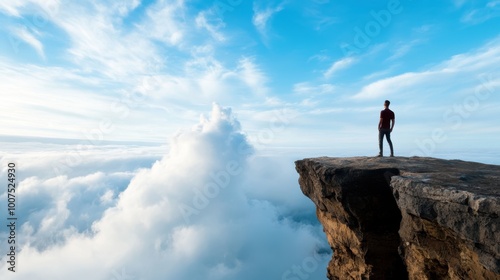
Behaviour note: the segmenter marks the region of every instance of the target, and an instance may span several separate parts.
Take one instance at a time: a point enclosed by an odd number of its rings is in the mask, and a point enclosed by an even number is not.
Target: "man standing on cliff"
[[[394,127],[395,123],[395,116],[394,112],[389,109],[390,101],[385,99],[384,106],[385,109],[381,111],[380,116],[380,120],[378,125],[379,133],[379,157],[383,157],[383,139],[385,134],[391,152],[390,156],[393,157],[394,155],[393,147],[390,135]]]

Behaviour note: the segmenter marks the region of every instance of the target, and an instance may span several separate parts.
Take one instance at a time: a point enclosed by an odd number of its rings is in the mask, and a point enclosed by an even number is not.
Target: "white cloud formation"
[[[13,0],[11,1],[4,1],[0,3],[0,11],[4,10],[3,11],[8,14],[13,16],[20,17],[24,10],[27,9],[31,5],[35,5],[43,10],[35,10],[35,15],[39,17],[45,17],[50,14],[57,9],[60,4],[60,0]],[[41,19],[39,18],[36,20],[38,21]]]
[[[32,47],[33,47],[40,57],[44,59],[45,57],[43,44],[37,39],[35,35],[26,28],[19,28],[17,29],[12,31],[16,37],[17,36],[20,39],[28,44]]]
[[[238,121],[233,117],[230,109],[214,105],[210,116],[201,118],[200,123],[191,130],[182,132],[172,140],[169,153],[148,168],[135,169],[128,172],[106,172],[106,168],[73,177],[71,172],[66,176],[42,179],[35,175],[21,180],[18,196],[25,201],[25,209],[33,209],[31,213],[20,213],[26,220],[19,228],[20,235],[18,256],[20,263],[14,279],[113,279],[125,275],[133,279],[281,279],[285,273],[293,273],[293,268],[303,269],[304,260],[315,262],[315,270],[308,269],[307,275],[313,279],[324,278],[326,265],[330,255],[320,227],[314,217],[314,206],[299,192],[292,160],[282,163],[254,156]],[[10,275],[3,255],[0,276],[3,280]],[[47,269],[57,263],[58,269]],[[24,160],[18,159],[20,169]]]
[[[379,98],[383,96],[390,96],[394,95],[398,93],[404,93],[407,89],[415,86],[421,83],[425,80],[430,83],[432,78],[435,81],[437,73],[431,72],[421,72],[419,73],[406,73],[396,76],[379,80],[368,85],[363,87],[363,88],[360,92],[353,96],[354,99],[372,99]]]
[[[75,5],[75,7],[68,7],[64,9],[54,18],[55,23],[63,29],[71,39],[72,44],[68,51],[72,59],[84,69],[97,72],[121,81],[125,80],[128,77],[149,71],[151,71],[151,67],[158,63],[159,59],[157,54],[152,44],[146,39],[134,31],[124,31],[111,16],[107,16],[108,10],[103,8],[91,6],[87,7],[83,7]],[[162,39],[170,35],[165,34],[148,27],[150,36],[156,36],[155,38]],[[169,15],[164,15],[166,21]],[[84,13],[78,11],[84,9]],[[161,22],[152,22],[155,24]]]
[[[462,17],[462,22],[472,24],[478,24],[500,16],[500,1],[496,0],[492,0],[487,2],[484,6],[478,8],[475,4],[473,9],[469,9]]]
[[[350,57],[345,57],[339,60],[334,62],[324,73],[324,77],[327,78],[331,78],[335,73],[339,71],[347,68],[354,64],[358,61],[355,57],[349,56]]]
[[[460,90],[468,89],[472,92],[480,81],[478,76],[485,74],[493,74],[497,72],[496,68],[500,60],[500,40],[497,38],[479,49],[471,52],[453,56],[453,57],[429,69],[419,72],[409,72],[376,81],[365,86],[352,98],[360,100],[379,98],[383,96],[393,96],[397,94],[404,96],[412,93],[417,94],[422,91],[420,85],[427,87],[435,86],[436,87],[446,85],[449,90],[455,90],[457,86],[462,87]]]
[[[19,14],[17,8],[21,5],[20,1],[7,1],[9,2],[4,1],[2,2],[0,2],[0,9],[3,10],[4,13],[7,13],[14,16],[19,16]]]
[[[301,82],[303,83],[298,83],[293,86],[293,91],[296,93],[300,94],[313,95],[330,94],[334,92],[336,88],[333,84],[329,84],[327,83],[323,84],[315,85],[309,82]]]
[[[222,42],[226,41],[226,38],[224,34],[219,31],[219,29],[225,25],[223,21],[219,18],[214,16],[214,12],[208,11],[201,11],[195,19],[197,27],[200,28],[207,30],[216,41]]]
[[[69,38],[70,44],[69,48],[65,50],[68,54],[68,59],[73,62],[88,73],[102,74],[120,81],[134,82],[133,77],[140,76],[148,72],[156,72],[159,65],[163,64],[159,50],[155,45],[157,41],[164,43],[167,48],[177,48],[184,42],[186,29],[193,27],[184,23],[184,1],[159,1],[147,7],[145,13],[145,17],[130,25],[124,24],[124,20],[141,2],[137,0],[94,2],[70,2],[30,0],[18,1],[7,4],[2,3],[1,9],[14,16],[25,17],[24,23],[38,29],[44,27],[46,33],[62,30]],[[54,29],[48,26],[49,21],[59,29]],[[34,41],[30,39],[31,44],[35,46]]]
[[[401,42],[397,44],[396,43],[396,48],[392,51],[393,55],[388,58],[388,60],[393,60],[398,59],[404,56],[408,53],[417,45],[421,43],[421,40],[417,39],[407,42]],[[421,30],[425,29],[423,27],[419,29]],[[421,31],[424,32],[426,31]]]
[[[263,9],[259,8],[258,4],[254,3],[254,14],[252,20],[252,21],[254,25],[257,30],[261,35],[266,40],[268,36],[268,23],[270,19],[271,19],[273,15],[279,12],[284,9],[283,3],[275,7],[268,6],[267,8]]]
[[[182,43],[186,35],[186,25],[182,24],[185,19],[185,0],[165,1],[162,0],[157,2],[149,8],[147,13],[148,17],[144,24],[140,27],[140,32],[144,32],[153,38],[159,40],[168,45],[177,46]]]
[[[56,137],[75,139],[86,139],[90,138],[98,142],[106,140],[136,140],[151,131],[149,126],[159,125],[157,140],[162,142],[166,132],[161,130],[175,130],[181,123],[171,123],[166,127],[163,122],[158,116],[158,109],[148,107],[154,103],[149,97],[134,89],[120,90],[111,87],[105,94],[100,93],[99,89],[106,85],[106,79],[84,75],[81,70],[64,69],[57,67],[42,67],[31,65],[25,65],[13,66],[7,61],[0,59],[0,89],[4,94],[0,95],[0,116],[5,121],[0,129],[0,134],[23,136]],[[16,115],[11,114],[5,109],[9,106],[16,106]],[[177,108],[173,107],[166,115],[175,117]],[[135,126],[134,132],[130,129],[129,125]],[[143,119],[148,120],[147,124],[141,123]]]
[[[20,117],[14,118],[3,111],[7,125],[0,128],[0,134],[53,137],[82,138],[82,130],[97,129],[101,121],[110,118],[117,129],[105,135],[107,139],[120,139],[132,140],[142,136],[153,138],[173,132],[197,116],[195,111],[213,102],[236,104],[266,98],[268,93],[267,76],[255,59],[243,56],[236,58],[236,66],[232,61],[225,64],[216,57],[217,45],[226,39],[220,29],[224,23],[209,10],[193,15],[187,13],[185,1],[158,1],[142,8],[141,15],[136,17],[128,15],[140,4],[135,0],[117,3],[113,1],[97,2],[69,2],[49,1],[45,4],[41,1],[21,1],[4,4],[4,9],[28,19],[34,13],[43,13],[44,27],[43,37],[39,38],[37,31],[29,29],[30,33],[19,34],[42,54],[45,39],[52,36],[51,31],[64,33],[69,40],[62,53],[57,57],[71,63],[62,67],[38,66],[18,64],[14,67],[12,62],[4,59],[0,63],[5,66],[5,78],[0,85],[1,90],[10,93],[6,98],[17,104]],[[159,130],[151,128],[156,126],[162,117],[172,121]],[[125,121],[129,124],[137,124],[136,130],[122,128]],[[43,124],[39,127],[28,127],[36,120]],[[155,137],[140,130],[160,132]],[[78,104],[71,100],[81,100]],[[151,117],[160,114],[161,118]]]
[[[242,58],[239,62],[239,66],[237,72],[238,77],[249,87],[254,91],[252,92],[262,95],[267,94],[268,90],[266,86],[267,78],[265,74],[251,58]]]

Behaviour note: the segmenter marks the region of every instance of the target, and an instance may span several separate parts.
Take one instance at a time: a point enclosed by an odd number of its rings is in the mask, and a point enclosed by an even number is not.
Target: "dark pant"
[[[379,154],[382,155],[383,155],[383,141],[384,135],[385,135],[391,151],[391,155],[394,155],[392,142],[390,136],[391,130],[389,129],[379,129]]]

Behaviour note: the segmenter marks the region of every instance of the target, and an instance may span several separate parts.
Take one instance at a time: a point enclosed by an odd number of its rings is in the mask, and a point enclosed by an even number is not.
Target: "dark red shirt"
[[[380,114],[380,118],[382,119],[382,124],[381,128],[384,129],[390,129],[390,120],[391,120],[395,119],[395,115],[394,112],[387,108],[383,110],[382,110]]]

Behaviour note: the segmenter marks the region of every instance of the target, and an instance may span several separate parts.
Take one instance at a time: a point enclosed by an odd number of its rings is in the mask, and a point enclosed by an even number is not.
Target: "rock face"
[[[328,279],[500,279],[500,166],[461,161],[414,157],[378,158],[359,157],[351,158],[324,158],[296,160],[296,169],[300,175],[299,182],[302,192],[314,202],[317,208],[317,216],[323,227],[334,253],[328,269]]]

